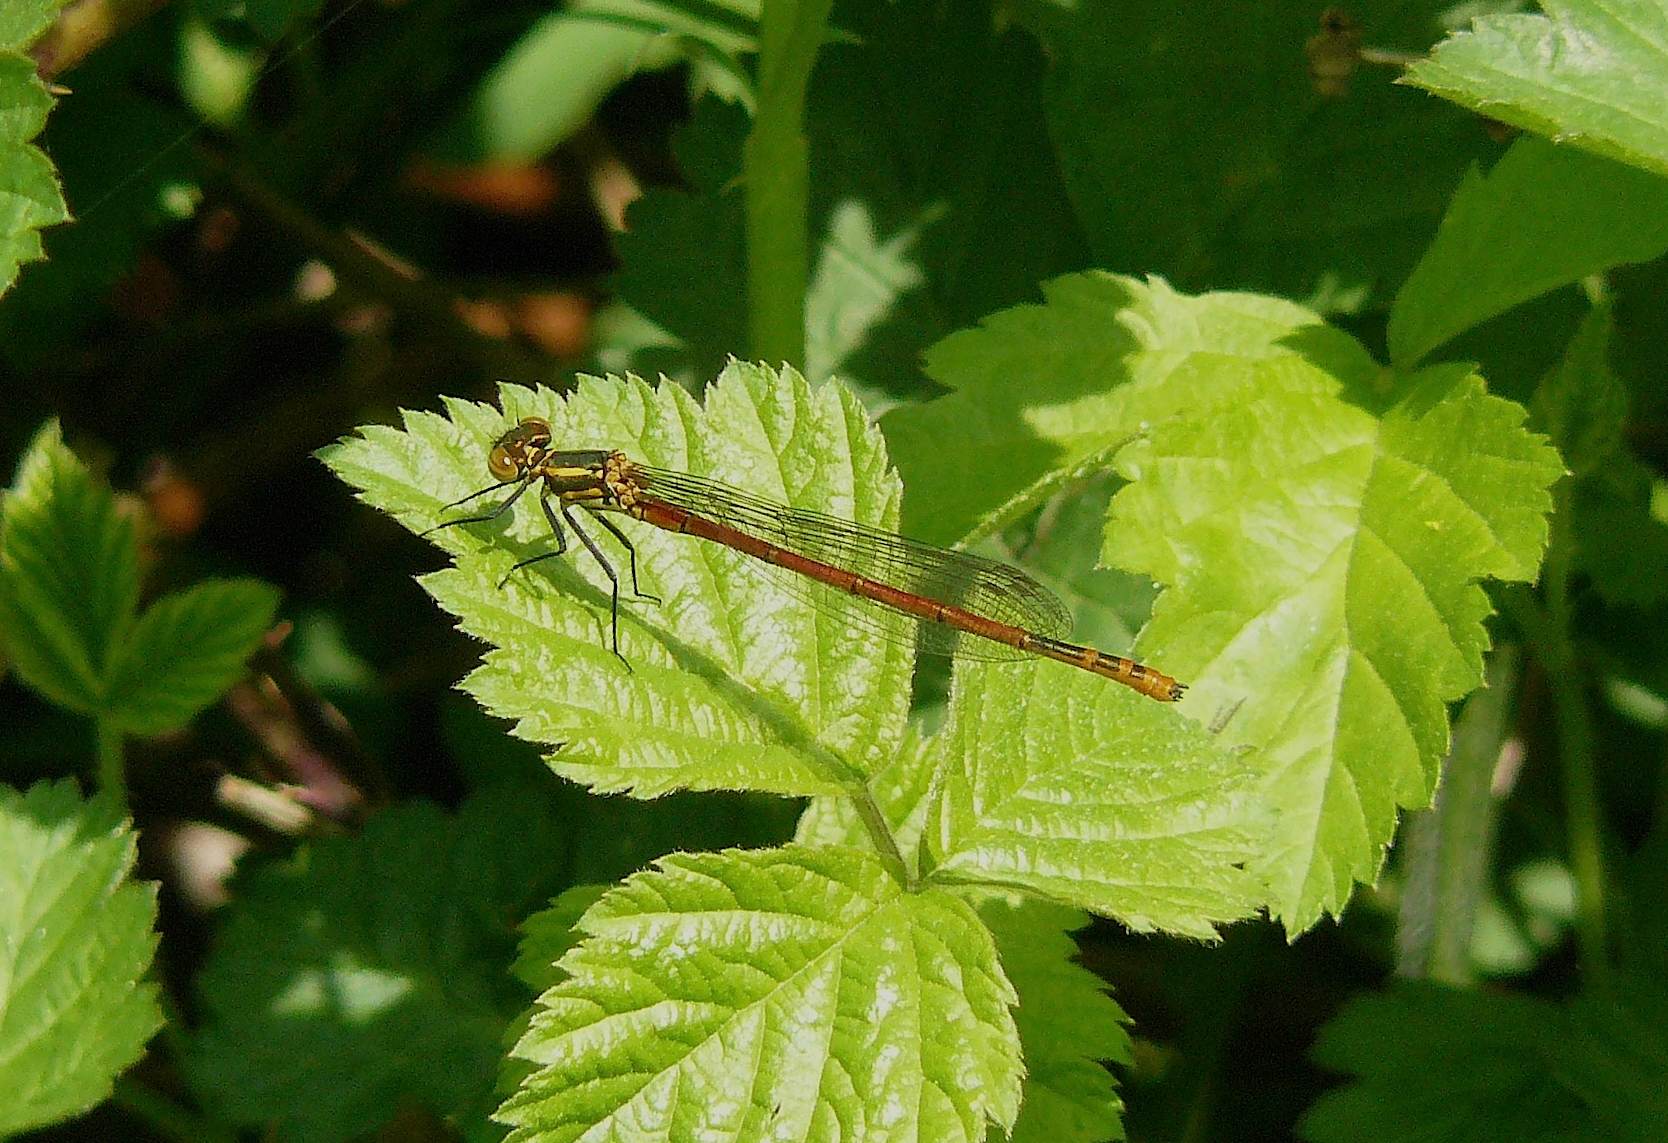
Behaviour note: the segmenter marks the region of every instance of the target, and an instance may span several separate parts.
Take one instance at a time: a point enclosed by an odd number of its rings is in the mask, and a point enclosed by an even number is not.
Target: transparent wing
[[[911,540],[857,523],[755,497],[721,483],[681,473],[634,464],[632,473],[649,496],[826,564],[1043,636],[1063,638],[1070,632],[1071,616],[1057,597],[1021,570],[989,559]],[[913,643],[927,653],[977,660],[998,661],[1029,657],[1013,648],[907,615],[784,569],[753,560],[754,565],[790,594],[841,620],[900,642]]]

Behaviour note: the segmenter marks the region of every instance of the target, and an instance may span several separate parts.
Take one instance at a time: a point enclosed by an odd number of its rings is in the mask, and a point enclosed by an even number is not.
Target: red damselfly
[[[1162,702],[1179,700],[1186,687],[1172,678],[1134,660],[1065,641],[1071,617],[1059,599],[1025,573],[994,560],[915,541],[857,523],[755,497],[717,481],[640,464],[615,450],[553,448],[549,422],[529,416],[503,434],[490,449],[487,467],[497,483],[445,506],[447,510],[506,487],[515,489],[492,512],[443,522],[426,531],[493,520],[506,512],[530,488],[537,486],[539,503],[556,540],[556,549],[517,562],[509,572],[566,553],[570,528],[611,580],[611,630],[614,654],[618,655],[619,576],[601,549],[570,511],[583,506],[627,551],[634,595],[655,600],[638,587],[636,552],[627,535],[603,513],[617,512],[661,529],[710,541],[790,572],[826,590],[817,597],[824,609],[850,622],[892,636],[911,636],[924,651],[980,661],[1043,656],[1110,678]]]

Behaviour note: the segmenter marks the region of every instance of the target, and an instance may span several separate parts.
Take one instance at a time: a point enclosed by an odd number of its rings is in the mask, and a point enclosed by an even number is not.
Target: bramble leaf
[[[1009,1009],[1015,998],[988,930],[968,905],[943,891],[905,892],[871,855],[851,848],[789,848],[669,857],[605,895],[579,922],[587,937],[560,962],[566,978],[548,991],[514,1054],[538,1067],[497,1113],[516,1141],[668,1138],[814,1140],[881,1138],[983,1141],[988,1124],[1009,1130],[1019,1109],[1020,1043]]]
[[[271,586],[252,580],[207,581],[157,600],[142,615],[126,641],[121,658],[113,667],[107,716],[133,734],[156,734],[181,726],[231,686],[245,672],[245,665],[272,621],[279,594]]]
[[[626,553],[583,516],[622,578],[619,659],[609,647],[607,578],[583,547],[502,580],[515,561],[554,549],[549,524],[526,501],[502,522],[439,530],[433,538],[458,555],[457,566],[425,577],[424,585],[469,633],[495,645],[463,687],[492,712],[516,720],[516,735],[557,748],[549,763],[557,772],[596,789],[649,797],[674,789],[750,789],[788,794],[849,793],[893,752],[904,728],[910,649],[820,612],[749,556],[622,518],[619,525],[634,545],[643,589],[662,601],[633,599]],[[548,391],[503,387],[504,410],[452,401],[452,421],[429,414],[408,414],[406,433],[376,427],[325,452],[324,459],[367,500],[421,528],[459,516],[442,505],[485,484],[484,452],[507,424],[532,413],[550,419],[561,447],[623,449],[631,458],[665,468],[714,475],[771,499],[885,527],[894,523],[899,490],[876,432],[848,392],[832,384],[813,391],[797,374],[732,363],[698,405],[675,386],[587,379],[565,400]]]
[[[991,899],[978,905],[979,915],[993,931],[1002,964],[1019,997],[1015,1012],[1026,1071],[1021,1109],[1011,1143],[1096,1143],[1123,1139],[1122,1106],[1112,1075],[1101,1061],[1131,1064],[1133,1048],[1125,1026],[1129,1019],[1107,993],[1105,983],[1073,959],[1078,949],[1070,934],[1089,922],[1083,913],[1038,901],[1018,905]]]
[[[1020,889],[1114,918],[1138,932],[1159,929],[1199,938],[1215,937],[1215,924],[1249,916],[1260,902],[1260,885],[1244,871],[1267,840],[1268,826],[1255,802],[1255,774],[1243,759],[1217,746],[1206,732],[1168,709],[1086,673],[1037,664],[971,665],[957,673],[946,726],[925,745],[925,770],[939,775],[940,789],[924,832],[933,857],[929,881]]]
[[[1435,238],[1395,297],[1387,332],[1392,360],[1409,367],[1441,344],[1476,325],[1538,295],[1623,263],[1648,261],[1668,250],[1668,179],[1533,137],[1524,137],[1485,176],[1472,169],[1456,191]]]
[[[1402,79],[1494,119],[1668,176],[1668,10],[1655,0],[1547,0],[1545,14],[1511,13],[1478,17],[1470,28],[1438,44],[1427,59],[1413,63]]]
[[[1523,407],[1486,395],[1480,379],[1455,366],[1424,370],[1382,395],[1294,357],[1239,366],[1199,361],[1183,385],[1196,393],[1237,378],[1240,399],[1218,405],[1204,418],[1160,425],[1119,455],[1118,470],[1134,482],[1114,498],[1105,557],[1169,584],[1142,636],[1142,646],[1161,648],[1164,669],[1191,681],[1197,711],[1236,709],[1223,740],[1257,747],[1266,775],[1265,799],[1279,810],[1276,840],[1262,862],[1279,912],[1294,931],[1342,905],[1353,881],[1374,875],[1401,806],[1427,805],[1449,737],[1445,704],[1479,685],[1489,603],[1477,581],[1484,578],[1532,580],[1547,538],[1548,486],[1562,474],[1560,459],[1542,438],[1523,430]]]
[[[49,24],[64,0],[11,0],[0,13],[0,184],[0,296],[10,288],[22,264],[44,257],[39,230],[66,221],[69,216],[56,173],[48,157],[31,142],[42,128],[54,101],[37,74],[37,64],[22,52]]]
[[[113,493],[94,478],[66,446],[56,421],[43,427],[27,451],[0,515],[0,639],[24,680],[58,705],[99,718],[128,733],[153,734],[181,726],[235,681],[271,620],[278,596],[271,587],[249,580],[210,580],[160,600],[135,619],[138,590],[137,537],[132,519],[118,510]]]
[[[489,1109],[505,1030],[527,996],[507,972],[513,956],[513,926],[549,888],[528,875],[528,854],[548,852],[562,841],[560,827],[542,800],[512,786],[476,796],[454,816],[420,803],[387,810],[372,819],[360,836],[312,841],[292,858],[260,866],[240,878],[228,919],[198,980],[207,1017],[187,1064],[194,1088],[219,1114],[236,1123],[275,1123],[282,1138],[304,1142],[355,1138],[380,1126],[407,1100],[457,1120],[473,1120]]]
[[[154,886],[128,881],[136,856],[136,838],[105,797],[83,802],[71,782],[40,783],[23,793],[0,785],[0,1092],[0,1137],[69,1118],[108,1098],[114,1077],[137,1060],[162,1021],[154,984],[139,982],[155,954],[157,902]]]
[[[894,409],[881,420],[889,448],[907,489],[903,531],[934,543],[950,543],[987,534],[1035,508],[1077,472],[1105,466],[1115,452],[1150,424],[1166,418],[1206,415],[1212,398],[1172,379],[1196,356],[1217,355],[1245,362],[1304,353],[1319,357],[1338,372],[1369,373],[1375,368],[1363,350],[1346,336],[1326,328],[1312,312],[1278,299],[1248,294],[1214,293],[1193,297],[1176,293],[1164,282],[1089,271],[1043,283],[1044,303],[1006,309],[942,340],[927,351],[926,371],[953,392],[928,403]]]
[[[83,713],[97,714],[104,699],[110,668],[132,623],[138,594],[137,540],[132,520],[118,513],[112,493],[96,481],[64,443],[56,420],[42,427],[26,452],[0,518],[0,637],[23,679],[56,703]]]

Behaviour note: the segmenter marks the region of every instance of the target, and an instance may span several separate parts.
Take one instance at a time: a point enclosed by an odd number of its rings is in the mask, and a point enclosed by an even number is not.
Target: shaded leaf
[[[407,1100],[464,1123],[489,1108],[505,1030],[526,996],[509,975],[515,923],[549,886],[527,870],[529,858],[560,843],[560,829],[542,800],[514,787],[471,798],[455,817],[422,803],[388,810],[373,818],[359,837],[312,841],[290,859],[260,866],[238,880],[236,897],[199,980],[206,1019],[187,1064],[194,1089],[219,1115],[239,1124],[275,1124],[284,1140],[319,1141],[352,1139],[383,1125]]]
[[[994,899],[978,904],[980,917],[991,927],[1004,968],[1020,998],[1015,1011],[1026,1069],[1021,1112],[1012,1134],[1013,1143],[1098,1143],[1125,1138],[1121,1120],[1123,1106],[1105,1062],[1132,1064],[1132,1045],[1125,1027],[1129,1019],[1107,994],[1105,983],[1073,959],[1078,951],[1070,933],[1088,924],[1085,914],[1040,902],[1016,905]]]
[[[1521,138],[1485,176],[1472,169],[1458,188],[1434,240],[1396,296],[1387,330],[1391,355],[1398,364],[1410,365],[1458,334],[1533,297],[1620,264],[1651,260],[1668,250],[1668,179],[1533,137]]]
[[[1426,984],[1403,984],[1389,994],[1356,999],[1322,1031],[1313,1055],[1321,1065],[1350,1074],[1354,1081],[1325,1095],[1304,1117],[1301,1136],[1318,1143],[1366,1138],[1427,1143],[1636,1140],[1659,1139],[1668,1127],[1668,1103],[1661,1080],[1668,1071],[1668,1041],[1662,1033],[1665,996],[1658,982],[1625,977],[1614,999],[1579,998],[1564,1006],[1541,1000],[1459,991]]]
[[[1395,87],[1390,69],[1361,68],[1341,98],[1321,96],[1303,63],[1303,43],[1316,32],[1323,5],[1172,5],[1085,0],[1074,4],[1026,3],[1017,9],[1044,44],[1049,64],[1045,85],[1048,128],[1095,266],[1160,275],[1188,290],[1226,284],[1305,300],[1322,311],[1357,311],[1379,299],[1416,261],[1455,183],[1469,163],[1496,150],[1479,123],[1455,109]],[[1438,37],[1445,4],[1367,0],[1347,6],[1367,43],[1417,51]]]

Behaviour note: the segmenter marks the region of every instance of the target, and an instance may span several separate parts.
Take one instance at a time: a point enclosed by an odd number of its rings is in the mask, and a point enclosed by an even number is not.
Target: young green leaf
[[[1085,914],[1035,900],[1019,905],[991,898],[978,904],[979,915],[993,931],[1001,961],[1019,997],[1015,1013],[1026,1071],[1022,1107],[1011,1137],[1013,1143],[1101,1143],[1125,1138],[1121,1120],[1123,1107],[1112,1076],[1101,1061],[1130,1065],[1133,1047],[1125,1027],[1129,1019],[1106,992],[1104,982],[1072,959],[1078,951],[1070,933],[1088,924]]]
[[[1427,804],[1447,742],[1446,704],[1479,684],[1488,602],[1478,579],[1532,580],[1547,538],[1548,486],[1563,473],[1559,457],[1543,439],[1524,430],[1522,406],[1486,395],[1480,380],[1461,367],[1432,368],[1407,379],[1387,394],[1290,357],[1252,364],[1202,361],[1177,384],[1194,393],[1239,383],[1240,400],[1218,403],[1208,417],[1161,423],[1119,455],[1118,469],[1133,482],[1114,497],[1105,556],[1169,584],[1142,639],[1166,669],[1193,684],[1188,700],[1197,710],[1235,709],[1223,735],[1226,743],[1254,745],[1266,774],[1265,800],[1279,809],[1276,838],[1262,865],[1287,926],[1298,930],[1346,900],[1352,880],[1371,877],[1393,830],[1398,806]]]
[[[1151,424],[1175,417],[1206,417],[1219,400],[1237,400],[1238,388],[1221,382],[1227,371],[1205,375],[1216,384],[1204,390],[1173,381],[1195,357],[1225,358],[1244,363],[1305,353],[1345,376],[1371,375],[1377,367],[1350,338],[1324,327],[1313,313],[1284,301],[1249,294],[1215,293],[1195,298],[1177,294],[1165,284],[1092,271],[1043,283],[1044,303],[1005,310],[936,344],[927,353],[927,372],[954,392],[931,402],[894,409],[881,420],[891,454],[910,493],[905,503],[904,532],[932,542],[949,543],[984,535],[1037,507],[1076,472],[1109,463],[1112,454]]]
[[[1165,708],[1089,675],[1052,664],[972,666],[957,673],[947,725],[925,745],[925,770],[941,777],[925,833],[932,860],[929,881],[1024,889],[1065,904],[1113,917],[1137,931],[1163,930],[1200,938],[1214,937],[1216,924],[1248,916],[1260,902],[1260,886],[1244,870],[1267,840],[1268,830],[1255,803],[1255,774],[1242,758],[1220,747],[1209,734]]]
[[[36,62],[22,53],[24,48],[46,28],[62,3],[49,0],[13,0],[0,13],[0,166],[5,186],[5,209],[0,212],[0,296],[10,288],[22,264],[44,257],[39,230],[68,220],[68,211],[51,161],[31,141],[41,131],[53,101],[39,77]]]
[[[514,1052],[538,1068],[497,1112],[515,1141],[670,1138],[830,1141],[870,1137],[982,1142],[988,1125],[1010,1130],[1019,1108],[1020,1042],[1009,1009],[1015,998],[988,930],[968,905],[943,891],[906,892],[871,855],[858,850],[790,848],[670,857],[607,894],[580,922],[587,938],[561,961],[566,978],[539,998],[539,1013]]]
[[[246,663],[272,621],[279,595],[271,586],[252,580],[207,581],[158,600],[147,609],[133,629],[113,670],[106,715],[133,734],[156,734],[181,726],[216,698],[244,673]]]
[[[1668,174],[1668,10],[1655,0],[1568,0],[1547,7],[1548,16],[1516,13],[1477,17],[1470,30],[1452,36],[1407,70],[1404,80],[1490,117],[1661,174]]]
[[[620,659],[610,649],[608,579],[583,546],[505,577],[516,560],[556,550],[549,526],[529,495],[500,521],[440,530],[432,538],[458,555],[456,567],[426,577],[423,584],[469,633],[495,645],[463,686],[493,713],[516,720],[517,735],[556,747],[552,768],[595,789],[647,797],[678,788],[732,788],[796,794],[850,793],[894,752],[905,722],[911,652],[876,632],[851,628],[805,602],[804,587],[729,549],[620,518],[634,548],[641,587],[661,601],[634,598],[627,553],[583,511],[576,516],[621,576]],[[408,414],[405,433],[375,428],[324,453],[324,459],[369,501],[421,528],[458,517],[463,510],[443,505],[490,482],[483,461],[491,441],[521,416],[548,418],[559,448],[617,448],[653,466],[714,476],[776,501],[885,527],[895,523],[899,489],[877,434],[850,393],[833,384],[813,391],[798,374],[733,363],[697,404],[675,386],[585,379],[572,396],[505,386],[502,409],[453,401],[451,422],[429,414]]]
[[[1089,1143],[1122,1138],[1121,1107],[1111,1075],[1100,1061],[1130,1062],[1130,1042],[1123,1026],[1128,1020],[1092,973],[1070,962],[1077,948],[1068,934],[1088,923],[1085,914],[1041,900],[1012,898],[981,886],[952,887],[974,905],[995,938],[999,958],[1019,997],[1015,1012],[1026,1070],[1020,1115],[1011,1137],[1018,1143]],[[913,741],[900,751],[898,762],[876,777],[871,786],[903,853],[914,853],[927,813],[932,773],[927,752]],[[796,841],[819,846],[862,846],[867,841],[847,799],[819,798],[803,814]]]
[[[99,713],[111,664],[133,620],[138,590],[137,546],[133,522],[118,512],[110,491],[98,483],[65,445],[56,421],[43,426],[26,452],[0,518],[0,638],[23,679],[56,703],[85,714]]]
[[[513,955],[513,924],[551,887],[528,875],[528,854],[547,852],[562,842],[561,829],[544,801],[508,787],[469,800],[455,817],[421,803],[389,810],[373,818],[359,837],[313,841],[291,859],[259,867],[238,881],[236,898],[198,982],[207,1019],[187,1064],[193,1087],[217,1113],[238,1124],[276,1124],[282,1138],[307,1143],[358,1137],[381,1126],[408,1100],[455,1119],[478,1118],[489,1108],[505,1030],[526,996],[507,972]]]
[[[1485,177],[1473,169],[1459,186],[1434,240],[1396,296],[1387,329],[1391,358],[1410,367],[1436,347],[1485,320],[1548,291],[1620,264],[1651,260],[1668,249],[1668,179],[1531,136],[1520,139]]]
[[[133,521],[118,511],[114,498],[65,446],[56,421],[42,428],[26,453],[0,516],[0,640],[27,682],[59,705],[100,718],[129,733],[158,733],[183,724],[229,686],[271,622],[277,598],[272,588],[250,580],[208,581],[158,601],[134,621],[138,588],[137,543]]]
[[[156,894],[153,886],[128,882],[136,854],[135,836],[105,798],[82,801],[71,782],[37,784],[24,794],[0,785],[0,1015],[0,1137],[75,1116],[109,1097],[114,1077],[137,1060],[162,1021],[154,984],[140,982],[155,952]]]

